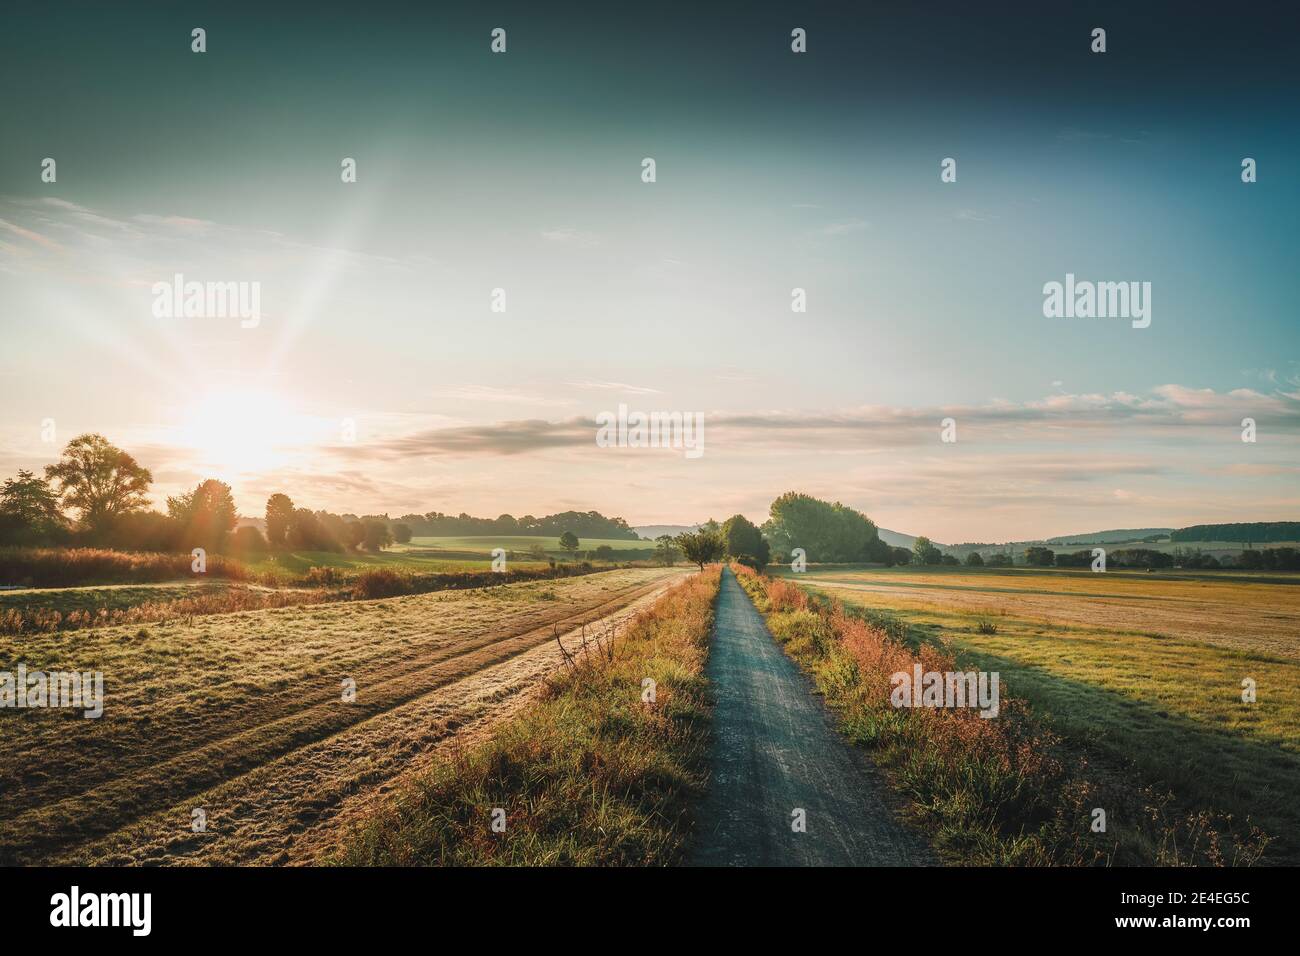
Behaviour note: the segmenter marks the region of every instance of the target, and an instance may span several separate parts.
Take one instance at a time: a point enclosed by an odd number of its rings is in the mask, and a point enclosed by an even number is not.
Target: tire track
[[[663,577],[576,605],[569,605],[538,615],[534,607],[519,609],[529,616],[528,627],[503,634],[492,630],[433,650],[419,658],[357,674],[358,702],[344,705],[335,682],[304,703],[301,695],[274,698],[262,713],[265,720],[232,728],[228,713],[205,734],[180,738],[163,753],[134,751],[135,760],[87,783],[73,793],[23,810],[0,824],[0,862],[41,863],[79,841],[97,838],[194,794],[213,787],[315,741],[331,737],[350,726],[373,719],[439,687],[553,639],[553,628],[608,614],[663,586]],[[132,773],[132,765],[148,763],[148,774]],[[387,599],[396,603],[420,599],[416,597]]]

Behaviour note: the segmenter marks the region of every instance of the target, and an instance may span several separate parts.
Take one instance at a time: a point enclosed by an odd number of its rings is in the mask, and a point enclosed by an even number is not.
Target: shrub
[[[409,576],[392,568],[380,567],[365,570],[357,576],[353,584],[353,593],[357,598],[368,599],[389,597],[411,593],[412,584]]]
[[[305,577],[304,582],[310,586],[317,587],[330,587],[337,586],[343,583],[344,575],[336,568],[328,566],[311,566]]]

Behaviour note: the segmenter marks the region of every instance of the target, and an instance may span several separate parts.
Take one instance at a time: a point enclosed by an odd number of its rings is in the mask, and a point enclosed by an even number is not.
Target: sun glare
[[[200,463],[219,477],[261,472],[282,463],[290,447],[302,442],[296,416],[285,401],[274,393],[259,389],[222,389],[209,392],[187,411],[181,423],[180,443],[194,450]]]

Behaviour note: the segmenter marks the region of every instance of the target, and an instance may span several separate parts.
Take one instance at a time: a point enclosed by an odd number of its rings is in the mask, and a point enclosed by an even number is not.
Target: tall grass
[[[28,587],[66,587],[90,584],[137,583],[161,582],[198,576],[191,569],[193,557],[188,553],[129,552],[98,548],[0,548],[0,584]],[[251,580],[255,576],[239,562],[215,554],[207,556],[204,577],[241,581]]]
[[[918,821],[934,834],[936,848],[952,862],[988,865],[1098,865],[1121,864],[1186,865],[1251,865],[1259,859],[1269,841],[1261,831],[1206,808],[1177,807],[1171,794],[1158,792],[1121,775],[1094,768],[1084,756],[1071,750],[1002,684],[999,716],[986,720],[973,708],[895,708],[890,704],[891,676],[921,663],[923,671],[965,671],[945,648],[907,642],[905,633],[846,611],[840,603],[823,601],[782,579],[767,579],[738,566],[739,578],[789,655],[812,676],[852,741],[873,750],[894,784],[911,798]],[[1093,832],[1094,808],[1106,810],[1106,832]]]
[[[191,555],[123,552],[104,549],[0,549],[0,583],[16,583],[26,587],[48,589],[36,600],[0,609],[0,634],[42,633],[119,624],[131,624],[335,601],[373,599],[454,589],[489,587],[525,581],[560,578],[611,570],[583,563],[546,568],[521,568],[499,573],[487,571],[416,573],[388,567],[371,568],[353,574],[335,567],[313,567],[293,578],[273,572],[258,573],[223,555],[208,555],[206,574],[191,571]],[[211,579],[265,587],[239,586],[158,600],[147,597],[128,606],[84,607],[81,595],[62,601],[48,599],[61,588],[100,585],[161,583],[181,579],[200,583]]]
[[[704,784],[710,707],[704,670],[720,572],[713,567],[671,589],[649,609],[638,614],[619,637],[574,658],[545,685],[538,700],[500,727],[491,739],[455,754],[409,786],[346,837],[336,861],[356,865],[663,865],[680,861],[690,833],[690,805]],[[505,831],[493,832],[492,809],[505,810]],[[644,680],[654,680],[655,702],[643,704]]]

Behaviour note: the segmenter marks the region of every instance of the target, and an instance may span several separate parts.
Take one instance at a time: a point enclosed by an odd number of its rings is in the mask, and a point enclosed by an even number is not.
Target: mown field
[[[785,568],[778,573],[851,606],[885,613],[902,621],[923,641],[948,646],[965,665],[1000,672],[1009,692],[1023,698],[1076,748],[1113,773],[1132,774],[1171,791],[1182,805],[1194,809],[1209,807],[1256,823],[1274,838],[1262,862],[1300,864],[1300,810],[1294,799],[1300,788],[1300,587],[1242,576],[1118,573],[837,568],[824,568],[794,576]],[[1242,703],[1242,680],[1256,681],[1258,702]],[[1300,583],[1300,576],[1274,575],[1272,581]]]
[[[335,849],[336,831],[403,775],[414,772],[448,746],[460,746],[517,707],[562,658],[557,633],[573,653],[583,632],[624,619],[686,574],[685,570],[639,568],[561,579],[393,598],[194,617],[143,626],[114,626],[60,633],[0,637],[0,669],[99,670],[105,675],[104,717],[91,721],[64,709],[5,709],[0,716],[5,745],[0,751],[0,863],[305,863]],[[190,829],[194,809],[206,812],[206,832]],[[355,681],[355,700],[344,701],[344,680]]]

